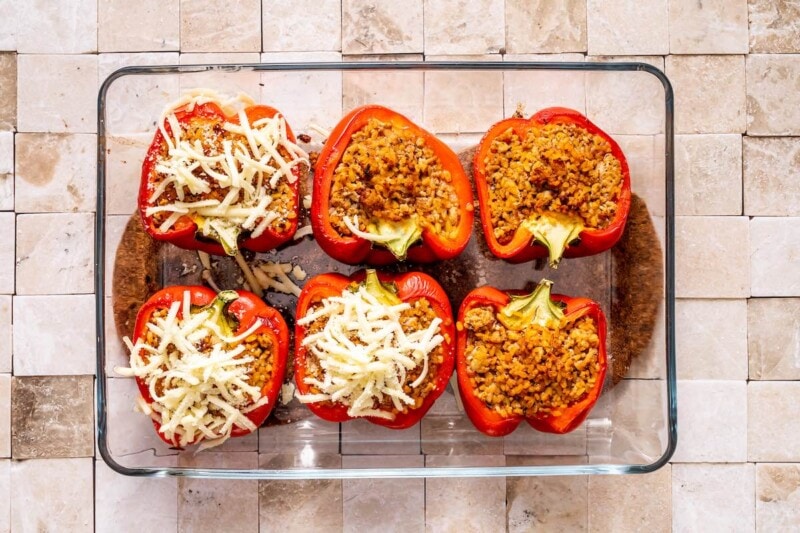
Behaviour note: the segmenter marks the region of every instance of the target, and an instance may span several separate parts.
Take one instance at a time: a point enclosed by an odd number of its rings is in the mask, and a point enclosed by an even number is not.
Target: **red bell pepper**
[[[572,431],[582,423],[596,402],[602,390],[607,367],[606,336],[606,319],[597,302],[584,298],[574,298],[550,293],[552,282],[544,280],[530,295],[520,295],[515,292],[504,292],[492,287],[482,287],[469,292],[459,309],[456,370],[460,395],[466,413],[477,429],[490,436],[502,436],[512,432],[524,419],[538,431],[561,434]],[[568,326],[581,317],[591,317],[596,325],[599,342],[597,361],[599,367],[594,385],[577,401],[564,408],[554,409],[547,414],[525,417],[518,415],[505,416],[479,398],[470,380],[472,373],[467,352],[468,332],[464,324],[466,313],[475,308],[488,308],[494,311],[497,320],[507,329],[521,331],[535,324],[546,326],[553,320],[560,321],[565,318]]]
[[[400,114],[379,105],[369,105],[354,109],[339,122],[328,138],[319,156],[315,171],[311,212],[311,222],[315,237],[321,248],[334,259],[349,264],[359,264],[384,265],[407,259],[412,262],[425,263],[454,258],[462,252],[470,238],[474,216],[473,196],[470,183],[456,154],[446,145],[430,133]],[[450,235],[438,234],[430,227],[413,218],[400,223],[378,220],[369,221],[371,225],[368,232],[378,235],[390,234],[403,236],[375,247],[371,241],[355,235],[343,236],[330,224],[329,211],[334,173],[351,141],[352,136],[367,125],[371,118],[410,132],[417,138],[422,138],[439,160],[444,170],[450,173],[458,201],[459,223]]]
[[[541,110],[529,118],[508,118],[497,123],[490,128],[481,141],[475,154],[473,163],[475,183],[480,207],[481,224],[488,247],[495,256],[513,263],[518,263],[549,256],[551,266],[556,267],[561,257],[581,257],[600,253],[614,246],[622,235],[630,208],[631,196],[630,172],[626,159],[619,145],[609,136],[579,112],[566,108],[554,107]],[[538,129],[549,124],[573,124],[605,139],[611,147],[611,153],[620,163],[622,174],[622,183],[614,218],[603,228],[585,227],[579,217],[563,212],[539,212],[535,219],[526,220],[517,229],[509,243],[501,243],[495,236],[490,209],[490,188],[487,182],[486,161],[495,139],[510,129],[522,139],[526,138],[529,131]]]
[[[184,294],[188,291],[193,313],[209,309],[215,314],[211,315],[222,331],[232,336],[242,335],[257,323],[262,324],[250,334],[268,336],[274,349],[272,356],[272,375],[261,387],[261,398],[267,397],[266,403],[246,413],[245,416],[257,427],[263,423],[276,405],[285,374],[289,347],[289,332],[285,321],[278,311],[268,306],[254,294],[246,291],[225,291],[218,293],[203,286],[172,286],[160,290],[147,300],[138,312],[133,334],[133,345],[145,338],[153,314],[162,310],[167,310],[177,302],[181,304],[184,300]],[[137,386],[143,399],[148,405],[152,405],[154,400],[150,392],[150,384],[143,378],[136,375]],[[153,418],[153,423],[160,437],[170,446],[181,447],[176,438],[169,439],[162,431],[160,422]],[[248,429],[238,426],[233,426],[230,436],[237,437],[251,433]],[[177,319],[183,318],[182,306],[178,311]]]
[[[299,178],[289,185],[292,194],[291,211],[297,216],[289,219],[287,229],[279,232],[270,227],[255,238],[238,234],[236,246],[202,232],[198,222],[202,222],[201,217],[187,215],[178,220],[169,230],[162,231],[151,215],[146,214],[147,207],[152,207],[149,200],[155,189],[154,178],[157,173],[155,168],[160,158],[167,154],[167,140],[158,128],[143,163],[138,199],[139,212],[145,229],[156,240],[169,242],[179,247],[192,250],[199,250],[216,255],[236,255],[237,248],[260,252],[269,251],[291,240],[297,228],[299,217],[299,183],[300,171],[296,165],[291,171]],[[214,121],[220,124],[227,122],[239,125],[239,115],[229,116],[214,102],[208,102],[184,106],[175,111],[175,116],[183,131],[195,121]],[[244,111],[250,124],[260,119],[273,117],[280,112],[272,107],[263,105],[247,106]],[[286,135],[289,141],[295,143],[295,137],[287,122],[286,127]],[[165,121],[163,125],[168,135],[173,136],[172,127],[169,121]]]
[[[375,270],[359,271],[351,277],[333,273],[318,275],[306,283],[298,299],[296,316],[299,322],[313,308],[327,298],[341,296],[344,292],[363,285],[369,294],[385,305],[410,304],[421,299],[427,300],[436,316],[442,321],[438,328],[442,337],[442,361],[436,370],[432,388],[424,398],[419,407],[407,406],[404,411],[397,412],[392,420],[369,416],[363,417],[375,424],[394,429],[405,429],[419,421],[444,391],[453,372],[455,361],[455,327],[448,298],[442,287],[430,276],[417,272],[398,274],[380,274],[380,278]],[[303,342],[308,334],[308,326],[299,325],[295,327],[294,374],[298,395],[313,395],[312,387],[305,380],[311,373],[309,366],[313,355]],[[327,400],[308,403],[309,409],[320,418],[334,422],[343,422],[355,418],[348,414],[348,406],[343,403]]]

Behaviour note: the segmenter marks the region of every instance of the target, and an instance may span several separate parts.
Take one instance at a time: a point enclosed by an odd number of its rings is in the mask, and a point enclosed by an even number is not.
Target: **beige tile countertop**
[[[208,0],[0,0],[0,531],[441,531],[800,531],[800,3],[790,0],[417,0],[241,0],[233,3]],[[190,479],[141,479],[117,475],[95,455],[93,390],[95,372],[93,266],[97,90],[104,77],[122,65],[226,62],[359,60],[372,59],[475,59],[636,60],[663,68],[675,89],[677,351],[680,443],[671,463],[651,475],[590,477],[309,481],[213,481]],[[302,98],[330,100],[322,108],[333,118],[309,116],[315,110],[297,106],[304,119],[333,124],[343,111],[341,78],[321,76]],[[343,467],[423,466],[424,456],[406,454],[399,445],[397,455],[337,457]],[[281,467],[281,455],[242,454],[236,468]],[[422,108],[422,98],[410,94],[406,113],[434,122],[451,118]],[[149,141],[145,133],[114,141],[119,153],[138,154]],[[497,97],[531,81],[523,77],[491,88]],[[496,117],[498,101],[487,97],[476,112]],[[453,464],[468,458],[428,457],[436,464]],[[149,131],[148,114],[127,118]],[[131,213],[132,204],[109,206],[111,213]],[[346,87],[345,96],[371,90],[357,84]],[[574,98],[567,90],[547,106]],[[484,117],[466,115],[460,119],[485,124]]]

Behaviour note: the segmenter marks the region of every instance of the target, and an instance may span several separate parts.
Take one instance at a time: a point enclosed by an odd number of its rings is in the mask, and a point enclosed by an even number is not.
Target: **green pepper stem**
[[[376,269],[367,269],[364,285],[368,293],[377,299],[383,305],[391,306],[400,304],[403,301],[396,295],[397,290],[396,285],[392,283],[384,283],[379,280]]]
[[[408,218],[398,222],[389,221],[377,219],[368,223],[366,228],[367,232],[382,237],[376,242],[387,248],[397,259],[401,261],[406,259],[408,249],[417,241],[419,240],[422,234],[422,229],[416,216],[412,216]]]
[[[536,324],[542,326],[547,326],[553,321],[562,321],[564,314],[559,304],[551,299],[552,280],[543,279],[531,294],[523,296],[511,296],[509,303],[502,308],[498,314],[498,320],[507,328],[513,330],[523,330],[531,324]]]
[[[220,221],[216,221],[216,225],[211,219],[204,217],[195,221],[201,234],[206,237],[213,239],[221,244],[226,254],[230,256],[236,256],[238,252],[238,237],[242,230],[239,225],[232,225],[226,228],[217,228],[217,224],[222,225]]]
[[[521,224],[534,236],[535,242],[539,242],[547,248],[549,253],[549,263],[552,268],[557,268],[560,261],[568,245],[578,238],[584,227],[583,221],[577,216],[558,213],[545,213],[534,216]]]
[[[222,333],[227,336],[232,336],[238,326],[238,321],[228,313],[228,305],[240,297],[235,290],[226,290],[218,293],[215,299],[200,311],[210,310],[212,314],[209,319],[219,325]]]

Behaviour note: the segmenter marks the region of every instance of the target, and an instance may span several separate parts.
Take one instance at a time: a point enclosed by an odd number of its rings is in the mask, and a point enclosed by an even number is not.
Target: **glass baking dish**
[[[380,62],[153,66],[127,67],[110,74],[99,92],[97,209],[95,247],[95,278],[97,329],[97,436],[99,453],[112,469],[126,475],[278,479],[564,475],[650,472],[667,463],[677,443],[674,325],[673,100],[670,83],[657,67],[641,63],[506,62]],[[158,439],[148,418],[132,410],[137,390],[133,380],[115,375],[114,366],[126,365],[127,358],[115,320],[114,296],[126,283],[112,276],[126,225],[134,215],[141,163],[163,107],[185,91],[202,86],[232,95],[242,91],[282,111],[296,132],[312,136],[307,150],[318,150],[325,135],[349,109],[374,102],[399,111],[432,132],[458,152],[474,147],[491,124],[519,110],[528,115],[548,106],[576,108],[617,140],[631,165],[632,190],[646,205],[642,217],[651,234],[651,264],[637,272],[637,257],[608,252],[593,257],[565,260],[556,272],[535,263],[512,265],[486,258],[480,249],[481,234],[478,228],[461,259],[423,268],[437,277],[448,290],[455,309],[466,290],[487,283],[506,289],[520,289],[548,275],[559,293],[592,297],[600,302],[611,323],[610,338],[617,335],[638,346],[630,368],[616,386],[608,376],[604,392],[588,419],[575,431],[565,435],[540,434],[524,424],[507,437],[491,438],[476,431],[463,413],[452,384],[421,422],[406,431],[387,430],[359,420],[337,425],[316,418],[295,400],[278,408],[265,426],[255,433],[202,452],[172,450]],[[165,245],[156,256],[139,259],[157,267],[156,285],[202,283],[198,255]],[[256,260],[298,263],[310,275],[331,270],[347,273],[354,269],[331,260],[307,237],[277,252],[257,255]],[[631,302],[635,302],[648,286],[654,316],[640,339],[627,325]],[[231,289],[243,282],[232,259],[214,259],[216,281]],[[291,322],[295,297],[270,292],[265,299],[283,310]]]

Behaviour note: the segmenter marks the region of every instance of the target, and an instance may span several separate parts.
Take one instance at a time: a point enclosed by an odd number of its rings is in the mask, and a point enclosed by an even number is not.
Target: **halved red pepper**
[[[246,417],[257,427],[263,423],[277,403],[286,370],[289,347],[289,332],[285,321],[279,312],[266,304],[255,294],[245,291],[224,291],[217,293],[211,289],[200,286],[171,286],[160,290],[147,300],[138,312],[133,334],[133,343],[143,339],[147,332],[147,325],[154,313],[163,310],[167,310],[176,302],[183,302],[185,292],[189,291],[191,307],[196,308],[212,308],[221,327],[230,331],[231,336],[241,335],[258,322],[262,324],[252,334],[265,334],[270,338],[275,349],[272,360],[272,377],[261,387],[261,396],[268,398],[267,403],[246,413]],[[143,378],[136,376],[136,381],[140,393],[147,405],[154,402],[149,390],[149,386]],[[167,438],[160,428],[160,422],[152,420],[160,438],[171,446],[179,447],[179,443]],[[251,432],[239,426],[233,426],[230,437],[243,436]],[[182,318],[183,312],[180,308],[177,317]]]
[[[151,215],[146,214],[147,207],[151,207],[149,199],[154,191],[153,177],[160,155],[168,144],[159,128],[158,128],[143,163],[138,199],[139,212],[145,229],[150,236],[157,240],[169,242],[181,248],[202,251],[216,255],[236,255],[236,251],[225,246],[221,243],[201,234],[198,222],[187,215],[182,217],[169,230],[161,231]],[[297,229],[299,216],[295,216],[289,223],[286,230],[281,232],[268,228],[256,238],[238,236],[238,248],[259,252],[269,251],[291,240]],[[239,115],[228,116],[214,101],[184,106],[174,112],[179,124],[183,127],[198,119],[209,120],[239,124]],[[278,110],[266,105],[247,106],[244,111],[250,124],[260,119],[273,117],[280,114]],[[300,170],[295,165],[291,171],[299,178],[289,185],[292,192],[292,211],[297,214],[299,210],[299,184]],[[295,137],[288,123],[286,123],[286,135],[290,142],[295,142]],[[173,136],[172,127],[169,121],[165,121],[163,125],[168,135]]]
[[[417,423],[444,391],[453,372],[455,361],[455,326],[448,297],[442,287],[430,276],[417,272],[398,274],[377,274],[376,270],[360,271],[349,277],[334,273],[317,275],[306,283],[298,299],[296,315],[298,320],[302,319],[312,308],[326,298],[339,296],[356,284],[363,284],[370,294],[386,305],[394,305],[402,302],[411,303],[420,299],[426,299],[437,317],[441,319],[440,331],[444,339],[441,345],[443,358],[435,376],[434,387],[425,397],[421,405],[396,414],[393,420],[368,416],[364,418],[372,423],[393,429],[405,429]],[[307,334],[307,326],[295,325],[294,375],[297,391],[301,395],[311,394],[311,386],[304,381],[309,375],[309,353],[303,342]],[[348,413],[348,406],[341,403],[322,401],[307,404],[310,410],[322,419],[334,422],[342,422],[353,419]]]
[[[464,300],[458,313],[458,326],[456,370],[460,394],[465,412],[478,430],[490,436],[503,436],[514,431],[524,419],[538,431],[561,434],[572,431],[584,421],[601,393],[607,368],[606,335],[606,318],[599,305],[590,299],[576,298],[550,293],[552,282],[544,279],[531,294],[521,295],[518,291],[504,292],[492,287],[486,286],[471,291]],[[489,406],[477,396],[471,384],[467,347],[468,332],[464,326],[464,320],[468,311],[479,307],[487,307],[494,310],[499,321],[509,329],[522,330],[534,324],[546,325],[550,320],[566,318],[568,324],[583,316],[591,317],[596,324],[599,341],[598,358],[599,369],[594,386],[578,401],[564,408],[542,416],[524,418],[520,415],[504,416]]]
[[[582,114],[572,109],[553,107],[539,111],[529,118],[507,118],[493,125],[483,137],[475,154],[473,164],[475,184],[479,202],[482,228],[489,250],[497,257],[513,263],[519,263],[550,256],[551,266],[556,266],[561,257],[580,257],[597,254],[613,247],[622,235],[630,208],[631,196],[630,172],[626,159],[619,145],[609,136]],[[503,245],[494,235],[490,209],[489,188],[485,171],[485,162],[495,139],[511,128],[521,139],[525,139],[530,130],[549,124],[573,124],[605,139],[611,145],[611,154],[620,162],[622,174],[622,184],[614,219],[602,229],[584,227],[571,218],[559,213],[541,213],[536,220],[526,221],[516,229],[512,239]]]
[[[320,153],[315,171],[311,212],[311,223],[316,240],[322,249],[334,259],[349,264],[367,263],[373,265],[384,265],[407,259],[412,262],[425,263],[454,258],[462,252],[470,238],[474,216],[473,196],[470,183],[456,154],[446,145],[433,135],[399,113],[378,105],[367,105],[353,110],[342,119],[333,130]],[[369,240],[356,236],[342,236],[332,225],[329,218],[330,197],[334,173],[354,134],[366,126],[371,118],[412,132],[415,137],[421,137],[439,159],[443,168],[450,172],[458,201],[459,224],[450,236],[435,234],[427,225],[409,220],[400,225],[403,236],[395,245],[375,248]],[[375,221],[377,231],[384,229],[383,221]],[[395,232],[399,227],[384,227]]]

